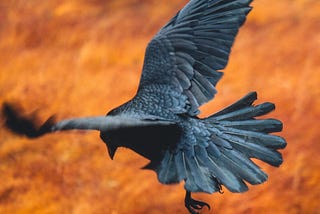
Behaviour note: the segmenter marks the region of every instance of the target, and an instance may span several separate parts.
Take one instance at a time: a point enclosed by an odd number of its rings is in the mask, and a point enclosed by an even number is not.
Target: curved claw
[[[186,191],[185,202],[185,206],[188,210],[190,213],[191,214],[198,214],[200,213],[196,211],[199,210],[201,210],[204,206],[208,207],[209,211],[211,208],[209,204],[202,201],[195,200],[191,198],[191,193],[190,191]]]

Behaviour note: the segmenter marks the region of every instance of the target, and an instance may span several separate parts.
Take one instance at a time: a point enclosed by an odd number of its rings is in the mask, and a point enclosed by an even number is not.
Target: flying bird
[[[216,85],[223,75],[221,71],[227,64],[231,48],[239,29],[243,24],[251,8],[250,4],[252,0],[190,0],[154,37],[149,43],[146,49],[143,69],[137,93],[132,99],[111,111],[105,116],[73,118],[56,122],[52,116],[44,124],[39,126],[36,118],[28,118],[10,104],[5,103],[2,109],[6,122],[6,126],[16,133],[32,138],[39,137],[45,134],[60,131],[77,129],[94,130],[100,131],[100,136],[108,148],[109,155],[112,160],[118,147],[125,147],[130,149],[151,161],[143,168],[155,171],[160,182],[164,184],[174,184],[184,181],[185,194],[185,205],[189,212],[193,214],[197,213],[205,206],[210,208],[209,204],[192,198],[191,193],[198,192],[211,193],[222,192],[222,186],[232,192],[243,192],[248,190],[247,183],[254,185],[267,181],[267,174],[258,167],[251,159],[257,159],[277,167],[282,163],[282,155],[278,150],[287,146],[284,138],[269,133],[282,131],[282,122],[276,119],[256,119],[275,109],[275,105],[269,102],[258,105],[253,104],[257,97],[257,92],[251,92],[236,102],[220,111],[205,118],[198,117],[199,107],[213,98],[217,92]]]

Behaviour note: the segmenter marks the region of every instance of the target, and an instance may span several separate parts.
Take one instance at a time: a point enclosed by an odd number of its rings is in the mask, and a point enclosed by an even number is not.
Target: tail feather
[[[160,166],[166,166],[161,170],[159,170],[158,177],[160,182],[167,184],[177,183],[178,173],[176,165],[174,161],[174,154],[168,151],[165,154]]]
[[[234,173],[232,168],[228,168],[222,160],[221,158],[216,158],[214,157],[210,154],[208,154],[208,159],[207,165],[211,172],[213,177],[215,178],[228,189],[232,192],[243,192],[248,190],[248,189],[247,185],[243,182],[242,178],[241,178]]]
[[[193,156],[186,159],[187,172],[191,174],[190,176],[187,176],[185,187],[186,189],[190,189],[191,191],[196,192],[200,190],[206,190],[206,192],[211,193],[217,191],[216,186],[213,179],[211,179],[209,169],[198,162],[201,160],[197,160],[197,156]]]
[[[228,114],[223,114],[219,116],[214,117],[215,120],[221,120],[236,121],[247,120],[247,119],[263,115],[268,113],[274,110],[275,108],[274,104],[267,102],[260,105],[247,107],[240,109],[236,111],[227,113]]]
[[[282,158],[280,153],[273,149],[268,148],[264,146],[258,144],[247,142],[243,139],[239,137],[228,135],[226,134],[221,137],[223,137],[227,140],[232,143],[233,148],[241,152],[250,158],[256,158],[261,160],[273,166],[279,166],[282,162]]]
[[[227,168],[232,168],[234,173],[238,176],[242,178],[251,184],[259,184],[267,180],[267,176],[258,166],[245,156],[239,152],[235,150],[224,150],[222,158],[223,158],[223,162],[229,167]]]
[[[219,123],[215,126],[218,128],[222,130],[222,132],[225,127],[237,128],[236,129],[244,130],[248,130],[256,132],[267,133],[277,132],[282,131],[283,126],[281,121],[274,119],[266,119],[260,120],[250,119],[252,120],[232,121],[219,121]]]
[[[232,149],[232,146],[229,141],[224,139],[220,137],[215,134],[212,134],[211,138],[214,143],[215,141],[214,145],[222,147],[229,149]]]
[[[246,184],[229,169],[227,168],[221,158],[222,154],[220,157],[217,157],[207,149],[200,147],[197,146],[195,152],[196,150],[196,155],[199,160],[200,164],[207,167],[211,175],[211,177],[219,184],[215,184],[215,191],[219,191],[220,189],[218,188],[220,184],[222,184],[227,187],[230,191],[235,192],[242,192],[247,190],[248,188]]]
[[[178,144],[178,148],[174,153],[174,158],[175,168],[169,163],[167,157],[161,165],[167,171],[176,169],[178,173],[166,173],[173,176],[169,179],[180,181],[182,179],[186,180],[185,187],[188,191],[209,192],[220,191],[220,185],[223,185],[232,192],[243,192],[249,189],[245,181],[253,185],[262,183],[266,181],[268,177],[266,173],[262,171],[258,165],[251,160],[252,158],[261,160],[273,166],[278,166],[283,162],[281,153],[276,150],[286,147],[286,142],[283,138],[269,133],[278,132],[282,130],[282,125],[281,121],[274,119],[257,119],[256,117],[264,115],[275,109],[274,104],[266,102],[260,105],[253,106],[253,102],[258,98],[256,92],[251,92],[242,99],[219,112],[207,118],[202,119],[190,118],[190,124],[184,132],[189,134]]]
[[[236,136],[243,139],[244,142],[247,142],[259,144],[268,148],[277,149],[281,149],[285,148],[286,144],[286,143],[285,139],[279,136],[271,135],[269,134],[256,132],[252,131],[235,129],[236,128],[225,127],[224,132],[224,133],[228,134],[232,136]]]
[[[209,117],[217,117],[217,116],[226,114],[244,108],[248,106],[251,106],[253,102],[257,99],[257,93],[255,92],[251,92],[249,93],[241,99],[231,105],[216,113]]]
[[[219,148],[220,147],[215,144],[211,143],[210,143],[206,149],[208,153],[209,153],[213,156],[215,157],[219,157],[221,156],[221,152]]]
[[[176,166],[177,172],[177,180],[180,181],[186,178],[186,171],[185,160],[184,153],[180,152],[177,152],[175,155],[175,159],[174,161]]]

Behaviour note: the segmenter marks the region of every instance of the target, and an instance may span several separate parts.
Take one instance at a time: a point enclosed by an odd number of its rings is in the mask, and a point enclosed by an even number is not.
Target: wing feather
[[[224,69],[228,61],[230,50],[240,26],[244,23],[246,16],[251,9],[249,5],[252,0],[191,0],[188,4],[171,19],[155,36],[150,42],[147,48],[145,58],[144,65],[139,87],[138,93],[143,93],[147,85],[154,84],[165,85],[175,92],[179,92],[182,96],[186,97],[185,112],[180,112],[194,115],[199,113],[199,107],[213,98],[216,93],[215,86],[222,76],[222,73],[217,70]],[[167,108],[174,109],[174,106],[163,106]]]

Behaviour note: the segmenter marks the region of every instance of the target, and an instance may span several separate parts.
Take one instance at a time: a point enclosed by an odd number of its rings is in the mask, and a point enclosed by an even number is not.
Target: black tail
[[[205,119],[207,121],[213,124],[215,128],[221,131],[220,137],[226,144],[230,145],[240,152],[251,158],[257,158],[273,166],[279,166],[282,162],[282,158],[280,153],[275,150],[285,148],[287,142],[282,138],[268,133],[278,132],[282,131],[283,126],[281,121],[274,119],[264,119],[258,120],[254,118],[256,117],[264,115],[274,110],[275,108],[274,104],[268,102],[253,106],[252,104],[257,98],[256,92],[252,92],[237,102],[221,111]],[[213,136],[213,141],[215,137],[218,138],[217,136]]]
[[[186,181],[185,187],[187,191],[196,192],[213,192],[221,190],[221,185],[223,185],[232,192],[242,192],[248,189],[245,181],[251,184],[259,184],[267,180],[267,174],[262,171],[250,158],[255,158],[261,160],[273,166],[279,166],[282,162],[282,155],[277,150],[286,147],[286,141],[282,138],[278,136],[268,134],[274,132],[278,132],[282,130],[282,124],[279,120],[273,119],[256,119],[255,117],[267,114],[276,108],[272,103],[265,103],[254,106],[253,103],[257,98],[257,94],[253,91],[237,102],[210,117],[193,121],[191,131],[195,140],[192,144],[194,148],[186,147],[174,152],[167,152],[159,168],[157,169],[159,180],[164,183],[173,183],[185,179]]]

